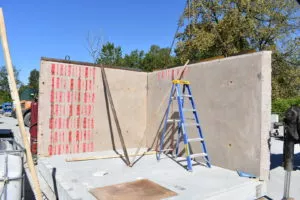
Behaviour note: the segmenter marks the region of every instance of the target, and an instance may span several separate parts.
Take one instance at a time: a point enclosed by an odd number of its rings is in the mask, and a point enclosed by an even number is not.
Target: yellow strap
[[[189,81],[181,80],[173,80],[173,82],[172,80],[173,84],[190,84],[190,82]]]

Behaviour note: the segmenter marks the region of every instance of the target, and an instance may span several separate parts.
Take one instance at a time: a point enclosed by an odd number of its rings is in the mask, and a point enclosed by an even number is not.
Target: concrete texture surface
[[[214,165],[234,170],[242,170],[256,175],[265,180],[268,178],[269,170],[269,155],[268,142],[270,126],[271,102],[271,52],[267,51],[244,55],[231,57],[223,59],[189,65],[188,66],[183,79],[191,81],[191,88],[198,112],[201,124],[211,160]],[[183,67],[179,67],[170,69],[149,73],[148,78],[147,142],[148,146],[152,147],[156,145],[163,126],[163,120],[171,88],[171,81]],[[173,140],[172,134],[175,130],[174,126],[169,126],[168,144],[164,147],[170,146]],[[173,114],[171,114],[171,118],[178,118],[177,101],[172,107]],[[189,137],[197,137],[196,129],[188,129]],[[195,143],[192,147],[193,151],[197,153],[201,151],[199,143]]]
[[[272,136],[271,143],[271,165],[270,176],[269,180],[267,184],[267,193],[268,197],[275,200],[280,199],[282,199],[283,195],[284,187],[284,178],[285,172],[282,166],[283,156],[283,143],[282,139],[278,138],[273,138]],[[290,198],[291,196],[295,199],[300,199],[300,145],[298,144],[296,145],[295,146],[295,150],[294,167],[295,169],[291,174]]]
[[[39,177],[41,181],[42,191],[47,195],[50,200],[54,199],[54,191],[52,183],[52,179],[51,169],[56,166],[57,178],[62,176],[69,187],[69,195],[72,195],[72,189],[77,188],[76,184],[80,185],[78,193],[82,192],[82,196],[90,194],[87,191],[89,187],[97,187],[105,184],[102,183],[110,179],[109,174],[113,176],[113,180],[106,185],[134,180],[138,178],[148,178],[154,181],[158,180],[158,183],[175,191],[186,194],[185,190],[187,185],[196,184],[193,188],[197,191],[197,195],[213,195],[207,199],[230,199],[227,195],[235,195],[234,199],[244,199],[239,197],[243,195],[253,194],[254,190],[253,179],[241,178],[237,176],[236,172],[216,167],[209,169],[200,166],[194,167],[196,173],[190,174],[172,160],[168,159],[163,159],[162,167],[154,158],[146,157],[147,159],[131,168],[127,168],[120,159],[113,159],[108,162],[102,160],[101,162],[80,162],[71,164],[64,162],[64,157],[75,157],[75,155],[59,156],[51,158],[44,158],[40,160],[39,171]],[[282,154],[283,142],[279,139],[271,138],[271,168],[269,180],[267,183],[267,194],[266,199],[272,199],[276,200],[281,199],[283,194],[284,172],[282,165]],[[300,149],[300,145],[295,145],[295,165],[296,169],[292,172],[291,183],[290,196],[300,200]],[[16,139],[20,144],[23,144],[17,124],[17,120],[13,118],[0,116],[0,129],[12,129]],[[26,192],[28,196],[32,196],[32,192],[29,185]],[[85,156],[99,154],[94,152],[78,156]],[[101,172],[107,172],[110,173],[101,178]],[[108,153],[114,154],[111,152],[103,152],[102,154],[108,155]],[[192,181],[188,180],[195,176]],[[166,170],[166,167],[171,169],[173,170]],[[45,170],[40,169],[46,166]],[[264,187],[261,194],[264,194]],[[113,171],[118,171],[117,175]],[[69,175],[74,175],[74,179]],[[64,185],[64,181],[61,181],[62,185]],[[77,179],[82,180],[78,183]],[[87,178],[90,182],[86,182]],[[59,184],[57,187],[61,187]],[[206,190],[211,192],[205,192]]]
[[[136,148],[137,146],[146,147],[146,141],[143,137],[146,131],[147,98],[147,73],[124,70],[109,69],[105,69],[109,86],[112,96],[117,115],[125,142],[127,148]],[[121,148],[120,141],[111,109],[110,111],[112,130],[110,130],[107,112],[103,113],[106,109],[104,98],[103,84],[100,88],[101,93],[98,111],[102,111],[96,116],[97,121],[99,118],[98,128],[100,131],[100,136],[98,140],[103,142],[99,144],[106,148],[101,148],[101,150],[112,150],[112,139],[111,135],[113,134],[116,149]],[[107,147],[107,141],[110,141],[110,148]],[[102,138],[104,134],[107,138]]]
[[[268,140],[270,127],[271,99],[271,52],[266,51],[256,53],[231,57],[223,59],[188,65],[184,78],[190,81],[193,94],[211,160],[214,165],[233,170],[240,170],[254,174],[263,180],[267,179],[269,172],[269,157]],[[120,147],[115,121],[112,114],[111,109],[107,109],[100,68],[78,64],[69,64],[41,60],[39,119],[39,152],[40,156],[111,150]],[[148,147],[155,148],[159,139],[171,87],[171,80],[178,75],[182,67],[178,67],[149,73],[106,68],[106,73],[125,143],[128,148]],[[169,133],[167,137],[166,147],[174,144],[176,126],[169,126]],[[200,152],[200,143],[191,146],[194,153]],[[198,137],[195,130],[189,130],[189,138]],[[173,118],[178,117],[176,106],[172,104]],[[90,107],[91,113],[85,109]],[[95,100],[91,96],[95,95]]]
[[[38,150],[39,156],[44,156],[108,150],[120,147],[119,139],[114,118],[109,102],[106,102],[100,67],[87,66],[82,64],[69,64],[42,60],[40,72],[39,107],[39,119]],[[145,141],[141,140],[146,128],[147,73],[117,69],[105,68],[109,87],[113,100],[122,133],[127,147],[135,147],[139,145],[145,146]]]
[[[120,158],[110,159],[95,160],[76,162],[65,162],[65,158],[101,155],[114,155],[114,151],[106,151],[104,152],[94,152],[82,154],[63,155],[59,155],[46,158],[40,158],[38,166],[40,174],[50,183],[51,188],[58,193],[60,199],[95,199],[88,191],[89,189],[121,183],[133,181],[139,179],[148,179],[179,194],[178,195],[167,199],[250,199],[255,199],[256,197],[265,195],[265,183],[255,179],[241,178],[236,172],[220,168],[215,166],[208,168],[201,166],[194,166],[194,172],[188,172],[174,161],[165,155],[161,161],[157,161],[155,155],[147,155],[143,157],[131,168],[126,166]],[[135,152],[135,149],[130,149],[129,152]]]

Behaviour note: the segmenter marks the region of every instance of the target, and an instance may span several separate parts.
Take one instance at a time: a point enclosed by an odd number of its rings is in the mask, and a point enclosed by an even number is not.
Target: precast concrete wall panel
[[[42,60],[40,72],[39,105],[38,132],[38,155],[43,156],[77,153],[116,149],[121,148],[120,141],[110,103],[106,101],[101,73],[101,69],[90,65]],[[146,94],[147,74],[142,72],[105,68],[109,87],[117,114],[123,136],[127,147],[136,147],[141,142],[146,126],[146,104],[147,98]],[[145,146],[144,141],[140,144]]]
[[[265,51],[256,53],[188,65],[184,73],[183,79],[189,80],[209,154],[212,164],[228,169],[241,170],[251,173],[263,179],[268,179],[270,159],[268,144],[270,126],[271,104],[271,52]],[[40,156],[100,151],[121,148],[120,141],[110,103],[106,97],[100,68],[89,64],[47,59],[42,59],[40,73],[38,132],[38,152]],[[105,68],[109,87],[125,143],[127,148],[147,147],[153,149],[157,149],[162,129],[172,84],[171,80],[179,76],[183,66],[149,73],[110,68]],[[168,124],[164,149],[174,148],[177,131],[177,124]],[[176,100],[171,107],[170,118],[178,118],[178,108]],[[200,142],[194,142],[191,147],[193,152],[197,153],[201,151]],[[190,138],[198,137],[196,129],[187,129]],[[192,112],[186,115],[187,121],[192,121]]]
[[[183,78],[190,81],[193,96],[195,101],[208,151],[212,164],[222,167],[234,170],[241,170],[254,174],[262,179],[267,179],[269,170],[269,155],[268,142],[270,126],[271,104],[271,52],[261,52],[252,54],[238,56],[212,61],[188,65]],[[148,74],[148,100],[147,123],[147,143],[148,147],[156,148],[163,128],[163,121],[168,102],[172,84],[171,80],[183,69],[179,67],[154,72]],[[169,124],[164,149],[174,148],[176,136],[176,124]],[[178,108],[176,100],[171,107],[171,113],[169,117],[174,118],[178,117]],[[200,142],[194,142],[191,147],[194,153],[201,152]],[[190,138],[198,137],[196,129],[188,128],[187,130]],[[187,120],[192,120],[192,113],[186,115]],[[184,102],[188,107],[188,99]]]

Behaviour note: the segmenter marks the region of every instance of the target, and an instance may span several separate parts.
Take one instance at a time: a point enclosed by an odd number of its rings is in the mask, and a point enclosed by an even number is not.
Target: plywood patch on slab
[[[142,179],[136,181],[124,183],[108,186],[97,188],[95,188],[89,191],[89,192],[99,200],[109,200],[113,199],[116,200],[141,200],[139,199],[148,200],[157,200],[169,197],[175,196],[178,194],[166,188],[161,186],[158,184],[146,179]]]

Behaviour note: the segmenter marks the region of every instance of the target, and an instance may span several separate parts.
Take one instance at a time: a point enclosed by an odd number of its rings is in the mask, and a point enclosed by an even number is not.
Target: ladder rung
[[[204,141],[203,138],[190,138],[192,139],[188,139],[188,142],[203,141]]]
[[[192,97],[192,95],[182,95],[182,97]]]
[[[168,119],[167,122],[170,123],[180,122],[180,119]]]
[[[184,125],[185,127],[190,126],[199,126],[199,124],[197,123],[185,123]]]
[[[185,112],[195,112],[197,110],[193,109],[181,109]]]
[[[186,97],[191,98],[193,96],[191,95],[181,95],[181,97]],[[175,96],[170,97],[173,99],[171,100],[177,100],[177,97]]]
[[[199,153],[197,154],[191,154],[190,156],[191,160],[192,158],[201,157],[207,156],[207,154],[205,153]]]

